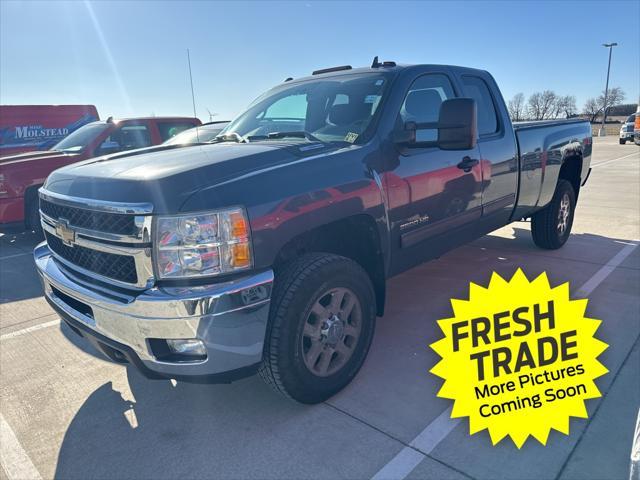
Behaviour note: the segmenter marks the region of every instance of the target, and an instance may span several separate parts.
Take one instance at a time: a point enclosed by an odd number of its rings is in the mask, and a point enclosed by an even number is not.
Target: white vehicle
[[[634,141],[634,128],[635,120],[637,113],[633,114],[629,115],[624,124],[621,126],[619,134],[619,143],[624,144],[628,141]]]

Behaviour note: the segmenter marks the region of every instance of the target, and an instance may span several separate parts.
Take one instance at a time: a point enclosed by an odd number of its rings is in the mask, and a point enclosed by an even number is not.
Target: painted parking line
[[[422,461],[427,456],[411,448],[405,447],[388,463],[372,477],[372,480],[400,480],[406,478]]]
[[[445,439],[452,430],[461,422],[461,418],[449,418],[453,407],[449,407],[436,418],[389,462],[373,476],[371,480],[402,480],[407,477],[416,466],[434,450],[441,441]],[[582,297],[589,295],[634,251],[639,243],[629,243],[591,277],[576,291],[575,295]]]
[[[0,463],[9,480],[40,480],[42,477],[23,448],[9,424],[5,420],[4,416],[0,413]]]
[[[59,325],[60,323],[60,319],[50,321],[46,322],[29,327],[2,335],[0,337],[0,341],[9,339],[21,336],[25,334],[40,330],[46,328]]]
[[[633,153],[620,157],[601,162],[591,165],[591,168],[597,168],[613,162],[619,160],[633,156],[634,156],[638,155],[638,151]]]
[[[586,282],[575,292],[575,295],[579,297],[586,297],[596,289],[615,269],[618,266],[633,252],[638,245],[638,243],[629,243],[608,262],[603,266]]]

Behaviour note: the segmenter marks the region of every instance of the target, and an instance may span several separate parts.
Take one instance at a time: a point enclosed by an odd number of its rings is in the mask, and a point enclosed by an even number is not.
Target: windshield
[[[632,123],[636,120],[635,119],[636,114],[632,114],[627,118],[626,123]]]
[[[356,144],[361,140],[374,119],[388,82],[387,76],[380,74],[353,74],[307,81],[302,83],[282,86],[268,92],[259,98],[224,130],[225,134],[236,133],[249,141],[257,141],[286,138],[299,141],[311,141],[315,139],[325,142],[344,141]]]
[[[174,136],[165,142],[164,145],[188,144],[209,142],[215,138],[223,129],[228,123],[222,123],[214,125],[196,127],[182,132]]]
[[[104,123],[90,123],[78,129],[69,135],[54,146],[51,150],[57,150],[74,152],[82,150],[98,136],[107,129],[109,128],[109,125]]]

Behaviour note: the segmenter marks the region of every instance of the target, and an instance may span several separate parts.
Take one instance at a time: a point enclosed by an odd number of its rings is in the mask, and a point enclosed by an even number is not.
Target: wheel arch
[[[581,176],[583,160],[582,154],[578,153],[574,153],[564,158],[559,174],[559,179],[564,179],[570,182],[574,190],[576,202],[577,201],[581,183]]]
[[[319,252],[331,253],[351,259],[360,265],[368,275],[372,282],[376,298],[376,311],[378,316],[382,316],[384,311],[386,292],[386,274],[379,230],[373,217],[367,214],[357,214],[312,229],[302,233],[289,240],[277,253],[274,263],[274,269],[277,274],[288,263],[295,258],[306,253]]]

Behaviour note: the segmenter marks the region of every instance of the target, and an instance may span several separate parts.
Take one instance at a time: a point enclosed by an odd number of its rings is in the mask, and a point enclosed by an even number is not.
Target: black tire
[[[43,233],[42,226],[40,222],[39,205],[39,201],[36,188],[28,191],[26,198],[25,211],[25,225],[28,230],[32,230],[38,237],[43,237]]]
[[[626,139],[621,139],[623,138],[619,139],[619,143],[622,145],[624,145],[626,143]]]
[[[376,315],[376,301],[373,287],[368,275],[358,264],[347,258],[332,254],[314,253],[305,255],[291,262],[276,274],[276,280],[272,297],[269,323],[265,340],[263,359],[259,372],[263,380],[281,394],[302,403],[313,404],[324,401],[345,387],[355,376],[364,362],[374,334]],[[308,321],[311,310],[322,298],[323,293],[337,288],[349,290],[358,301],[361,315],[360,332],[350,356],[338,370],[327,376],[317,376],[306,366],[305,359],[303,331]]]
[[[543,209],[533,215],[531,221],[531,230],[534,243],[539,247],[545,249],[557,249],[563,246],[569,237],[573,222],[576,203],[576,199],[574,189],[570,182],[564,179],[559,179],[554,195],[550,203]],[[568,216],[565,221],[565,228],[561,229],[561,205],[563,201],[569,200]]]

